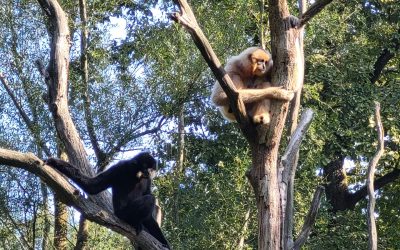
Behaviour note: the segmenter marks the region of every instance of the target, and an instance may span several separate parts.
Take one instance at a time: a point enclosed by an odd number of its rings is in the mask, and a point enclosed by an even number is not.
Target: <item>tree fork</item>
[[[272,117],[271,124],[267,126],[255,126],[249,122],[243,102],[229,76],[225,71],[199,26],[193,13],[186,0],[175,0],[181,12],[170,15],[172,19],[184,26],[187,30],[228,97],[230,104],[243,134],[249,142],[252,154],[252,168],[247,174],[256,196],[258,212],[259,230],[258,249],[279,249],[283,247],[281,236],[281,220],[285,215],[281,205],[281,200],[287,200],[287,192],[281,193],[279,188],[282,184],[282,175],[278,171],[278,150],[289,106],[288,102],[284,103],[279,101],[271,100]],[[290,16],[286,0],[269,0],[269,17],[272,41],[272,52],[274,63],[272,79],[273,85],[283,87],[287,89],[296,89],[304,74],[303,48],[300,43],[300,28],[327,5],[332,0],[322,0],[317,2],[310,8],[313,12],[305,12],[302,20],[297,20],[294,26],[294,17]]]

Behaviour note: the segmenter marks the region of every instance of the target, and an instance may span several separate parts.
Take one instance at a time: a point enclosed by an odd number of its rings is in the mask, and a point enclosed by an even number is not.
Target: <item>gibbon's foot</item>
[[[270,114],[268,113],[262,113],[264,114],[260,114],[253,117],[253,123],[257,125],[261,124],[265,125],[270,123]]]

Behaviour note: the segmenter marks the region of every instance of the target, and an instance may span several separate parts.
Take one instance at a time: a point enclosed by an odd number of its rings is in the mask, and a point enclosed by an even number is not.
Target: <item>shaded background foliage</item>
[[[134,152],[145,149],[153,151],[160,161],[160,171],[155,183],[155,190],[164,213],[163,228],[174,249],[236,249],[242,237],[245,249],[255,249],[257,244],[254,200],[245,175],[250,163],[249,152],[245,141],[234,124],[225,122],[208,99],[214,79],[199,53],[184,30],[167,19],[167,13],[175,11],[172,1],[88,1],[89,57],[89,78],[87,94],[80,67],[80,32],[82,28],[77,1],[65,0],[60,2],[69,15],[72,38],[69,98],[72,115],[87,148],[93,165],[105,164],[94,155],[85,117],[84,97],[90,96],[93,126],[101,148],[108,162],[128,157]],[[364,184],[366,164],[375,150],[375,132],[372,125],[373,101],[381,101],[383,122],[386,132],[385,154],[379,165],[377,175],[381,176],[399,167],[399,143],[400,139],[399,102],[400,60],[399,56],[400,4],[396,1],[335,1],[308,24],[305,37],[306,72],[302,106],[312,108],[316,115],[301,149],[295,189],[296,215],[295,230],[299,231],[316,185],[328,183],[322,172],[327,163],[346,157],[348,164],[345,169],[351,192],[355,192]],[[41,137],[53,156],[57,156],[57,143],[54,128],[44,101],[46,97],[45,84],[35,65],[35,60],[48,61],[48,38],[45,18],[38,4],[32,0],[2,1],[0,7],[0,71],[5,73],[14,95],[34,125],[34,130],[29,129],[12,102],[4,87],[0,86],[0,146],[25,152],[31,151],[46,158],[35,136]],[[1,166],[0,171],[0,235],[11,248],[41,246],[45,233],[53,234],[53,230],[44,230],[46,213],[53,225],[52,193],[45,199],[45,192],[37,187],[42,185],[37,178],[22,171]],[[260,15],[258,1],[190,1],[199,22],[221,61],[259,42]],[[367,240],[365,212],[366,201],[359,202],[354,210],[333,213],[329,201],[324,201],[315,228],[305,249],[365,249]],[[399,215],[398,181],[379,190],[377,204],[379,247],[385,249],[400,249],[398,233]],[[99,249],[125,249],[129,244],[126,240],[104,228],[93,224],[90,228],[89,247]],[[69,248],[73,248],[77,231],[76,212],[69,211]],[[385,51],[389,59],[376,79],[377,62]],[[126,21],[125,36],[120,28],[113,35],[112,26],[121,19]],[[183,116],[185,125],[183,131],[178,131],[177,125]],[[185,135],[185,145],[179,144],[180,132]],[[153,133],[144,133],[160,124],[161,128]],[[184,161],[180,164],[179,153],[183,146]]]

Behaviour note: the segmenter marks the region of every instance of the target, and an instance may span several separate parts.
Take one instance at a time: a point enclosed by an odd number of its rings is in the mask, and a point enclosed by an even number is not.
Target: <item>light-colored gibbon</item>
[[[271,119],[270,114],[270,98],[286,101],[290,101],[293,97],[293,92],[290,92],[279,87],[271,87],[270,77],[273,63],[271,55],[268,51],[258,47],[251,47],[246,49],[238,55],[229,59],[225,67],[225,71],[229,75],[236,87],[245,105],[247,113],[251,120],[255,124],[269,124]],[[236,121],[227,97],[225,93],[217,81],[214,85],[211,96],[212,102],[217,106],[224,117],[230,121]],[[271,91],[266,92],[267,89],[275,91],[275,95],[271,97]]]

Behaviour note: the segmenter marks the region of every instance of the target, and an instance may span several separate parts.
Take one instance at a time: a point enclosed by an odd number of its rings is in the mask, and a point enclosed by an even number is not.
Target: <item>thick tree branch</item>
[[[144,249],[165,249],[159,242],[143,230],[138,236],[132,232],[136,231],[131,227],[116,217],[111,211],[106,208],[102,208],[95,203],[81,195],[78,189],[73,186],[60,174],[50,166],[45,165],[43,161],[31,153],[22,153],[15,151],[0,148],[0,164],[20,168],[28,171],[39,177],[61,197],[63,197],[64,202],[71,205],[83,214],[87,218],[92,221],[104,226],[127,237],[127,238],[136,242]]]
[[[64,145],[70,162],[74,165],[80,166],[85,175],[94,176],[94,171],[91,167],[88,160],[86,151],[69,112],[68,103],[68,85],[69,63],[70,36],[67,17],[59,4],[56,0],[38,0],[49,19],[49,34],[51,35],[50,52],[50,60],[46,72],[41,72],[47,77],[45,78],[48,89],[49,102],[48,104],[54,120],[57,133],[60,140]],[[112,208],[110,197],[106,192],[96,196],[95,201],[111,210]]]
[[[378,144],[376,153],[372,159],[369,163],[367,175],[367,180],[366,184],[368,188],[368,197],[367,216],[369,239],[369,249],[373,250],[377,250],[377,235],[375,219],[375,206],[374,179],[375,170],[379,160],[384,152],[384,133],[380,115],[380,103],[375,102],[375,120],[378,137]]]
[[[400,169],[394,169],[393,171],[388,173],[374,181],[374,191],[378,190],[386,185],[391,183],[399,179],[400,175]],[[358,202],[365,198],[368,194],[368,188],[365,184],[363,187],[353,194],[352,193],[349,197],[349,208],[353,208]]]
[[[299,235],[294,243],[293,248],[295,250],[301,249],[301,246],[306,242],[315,222],[323,192],[325,187],[319,186],[316,190],[313,197],[310,208],[306,217],[301,231]]]
[[[85,176],[93,176],[94,172],[89,163],[85,149],[71,117],[68,107],[68,81],[69,59],[70,39],[67,18],[59,3],[55,0],[38,0],[49,19],[49,32],[51,36],[51,41],[50,45],[51,49],[50,56],[50,60],[46,72],[44,72],[49,90],[49,108],[53,117],[59,138],[63,142],[70,161],[74,166],[79,166]],[[109,193],[105,192],[95,196],[89,196],[89,200],[72,199],[79,196],[71,196],[71,193],[65,192],[60,192],[64,195],[69,198],[73,205],[87,218],[112,229],[128,237],[129,239],[137,241],[143,249],[160,249],[159,244],[156,240],[147,233],[141,234],[137,237],[132,237],[132,229],[119,221],[112,225],[106,219],[116,219],[114,215],[109,213],[112,209],[111,201]],[[106,214],[101,207],[107,210]]]
[[[280,175],[282,179],[280,185],[281,203],[283,226],[282,244],[285,250],[289,246],[293,245],[293,227],[294,187],[294,183],[295,173],[297,168],[298,154],[300,145],[303,138],[311,123],[313,116],[313,112],[311,109],[307,109],[307,110],[303,112],[302,118],[299,124],[293,134],[291,138],[284,154],[281,160],[280,170],[281,174]]]
[[[189,33],[212,71],[220,84],[222,88],[230,100],[230,104],[232,108],[236,118],[239,124],[248,124],[249,120],[247,116],[244,104],[240,98],[235,86],[228,74],[225,71],[223,67],[204,34],[199,26],[195,17],[191,9],[186,0],[175,0],[176,4],[180,7],[180,13],[175,13],[171,14],[170,18],[184,26]]]
[[[400,31],[399,29],[392,40],[393,47],[383,49],[383,50],[380,55],[377,59],[374,65],[374,71],[371,75],[370,80],[373,85],[379,78],[383,70],[390,60],[396,55],[393,51],[398,51],[400,48],[400,40],[398,36],[398,34]]]
[[[317,0],[315,3],[310,6],[306,12],[301,15],[300,23],[299,27],[303,26],[315,16],[325,8],[325,6],[332,2],[334,0]]]

